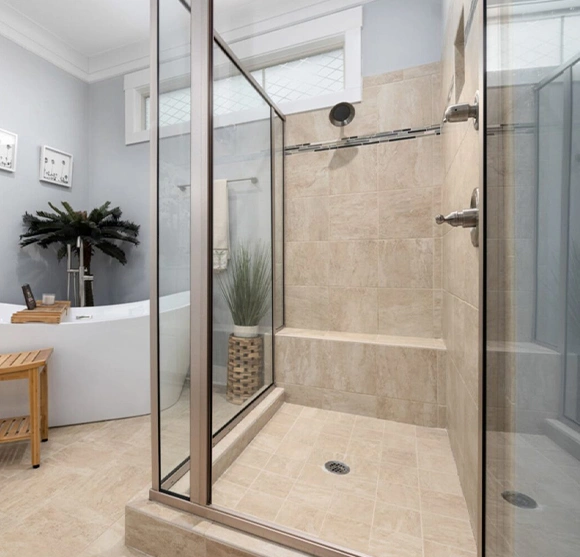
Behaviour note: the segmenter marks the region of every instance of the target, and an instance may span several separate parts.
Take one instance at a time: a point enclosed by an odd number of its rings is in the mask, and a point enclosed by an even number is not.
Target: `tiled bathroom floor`
[[[148,416],[137,418],[50,429],[48,442],[41,445],[41,467],[35,470],[30,465],[29,442],[0,445],[0,557],[131,557],[143,554],[127,549],[124,545],[124,510],[127,502],[150,484],[150,421]]]
[[[475,554],[475,543],[446,431],[293,405],[286,403],[236,461],[215,484],[213,494],[214,504],[316,536],[324,540],[377,557],[425,557],[454,556],[468,557]],[[332,459],[342,460],[351,467],[351,473],[343,476],[334,475],[324,470],[324,463]]]

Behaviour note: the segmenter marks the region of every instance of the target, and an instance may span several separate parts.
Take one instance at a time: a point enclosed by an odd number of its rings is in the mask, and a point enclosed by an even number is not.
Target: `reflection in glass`
[[[216,110],[214,115],[213,256],[213,432],[217,433],[273,381],[272,264],[272,173],[270,107],[253,86],[216,44],[214,51],[214,78],[220,86],[214,90]]]
[[[190,346],[190,187],[190,133],[187,125],[182,133],[168,136],[164,133],[158,142],[158,183],[159,325],[160,472],[162,488],[185,495],[189,489],[188,465],[190,450],[189,432],[190,416],[189,382]],[[190,14],[178,0],[166,0],[159,3],[159,91],[163,94],[190,81],[189,54],[175,60],[172,49],[176,44],[189,45],[189,32]],[[182,477],[182,481],[173,486],[173,482]],[[160,113],[159,124],[163,123]]]

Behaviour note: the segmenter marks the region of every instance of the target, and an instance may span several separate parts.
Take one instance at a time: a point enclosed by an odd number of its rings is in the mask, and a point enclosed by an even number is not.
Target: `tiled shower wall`
[[[443,263],[443,336],[447,349],[447,418],[449,435],[474,530],[478,522],[479,462],[479,381],[478,356],[480,253],[471,243],[469,230],[445,226],[442,245]],[[479,73],[482,44],[482,2],[477,0],[452,0],[446,19],[446,30],[444,34],[441,103],[441,109],[456,102],[473,102],[476,91],[480,88]],[[479,186],[480,162],[479,134],[471,121],[463,123],[443,124],[442,139],[445,176],[442,191],[442,209],[444,214],[469,207],[472,189]],[[464,22],[465,46],[465,80],[461,91],[456,75],[456,59],[460,67],[462,59],[455,45],[457,29]]]
[[[413,337],[441,338],[441,239],[433,217],[440,212],[442,170],[439,135],[431,135],[418,138],[325,151],[292,154],[286,157],[285,207],[286,269],[286,326],[295,328]],[[434,101],[440,91],[440,64],[431,64],[365,79],[362,103],[356,105],[357,114],[352,124],[341,130],[328,123],[328,109],[288,117],[286,144],[294,145],[407,128],[418,128],[440,123],[441,113]]]
[[[434,223],[434,216],[439,213],[443,172],[440,137],[433,129],[420,137],[331,150],[294,153],[286,155],[285,203],[286,281],[285,285],[286,329],[276,336],[276,383],[285,387],[288,402],[429,426],[446,425],[445,347],[441,338],[441,231]],[[297,114],[287,119],[286,144],[291,146],[406,129],[422,129],[440,124],[442,112],[437,102],[440,89],[440,64],[436,63],[364,79],[363,102],[356,105],[356,117],[348,127],[340,129],[329,124],[328,110]]]

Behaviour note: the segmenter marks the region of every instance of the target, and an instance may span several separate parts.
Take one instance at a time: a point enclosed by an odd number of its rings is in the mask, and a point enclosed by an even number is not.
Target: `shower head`
[[[353,105],[347,102],[341,102],[333,107],[330,111],[329,118],[330,122],[335,126],[340,127],[344,127],[351,123],[355,116],[355,109]]]

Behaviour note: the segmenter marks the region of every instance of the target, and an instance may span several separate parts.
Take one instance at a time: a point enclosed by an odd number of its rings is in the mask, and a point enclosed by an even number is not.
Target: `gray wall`
[[[0,127],[18,134],[19,138],[16,174],[0,171],[0,220],[2,228],[0,235],[0,302],[24,303],[20,287],[24,283],[29,283],[38,298],[45,292],[55,293],[61,300],[65,294],[65,263],[57,264],[54,251],[29,247],[23,250],[18,247],[19,235],[23,232],[22,217],[25,211],[48,209],[47,202],[69,201],[74,208],[86,206],[88,186],[88,85],[0,36]],[[48,145],[71,153],[75,156],[72,190],[39,181],[39,158],[41,145]]]
[[[377,0],[363,6],[362,57],[363,76],[370,76],[435,62],[441,60],[442,36],[442,0]]]
[[[88,207],[93,208],[109,201],[123,210],[123,218],[134,221],[141,226],[139,239],[141,244],[135,248],[128,246],[124,248],[128,258],[128,264],[124,266],[101,254],[97,254],[93,271],[95,275],[95,298],[98,305],[123,303],[149,299],[148,265],[149,255],[149,142],[125,146],[125,108],[123,78],[118,77],[89,85],[89,106],[90,124],[87,129],[89,138],[89,172]]]
[[[77,210],[88,210],[109,200],[123,209],[125,217],[141,225],[140,246],[127,249],[129,262],[125,267],[98,252],[92,268],[95,275],[95,299],[97,305],[113,304],[148,299],[149,217],[149,143],[126,146],[124,135],[124,101],[123,78],[117,78],[89,85],[0,36],[0,75],[10,76],[0,84],[0,127],[19,134],[17,170],[14,174],[0,171],[0,217],[2,224],[0,239],[0,254],[3,263],[0,269],[0,302],[22,303],[21,284],[29,283],[38,299],[44,292],[55,293],[60,300],[66,296],[66,263],[57,263],[54,249],[42,250],[33,246],[22,249],[18,247],[19,235],[23,232],[22,217],[24,213],[48,208],[47,203],[67,201]],[[38,181],[40,148],[44,144],[72,153],[74,166],[72,190]]]

